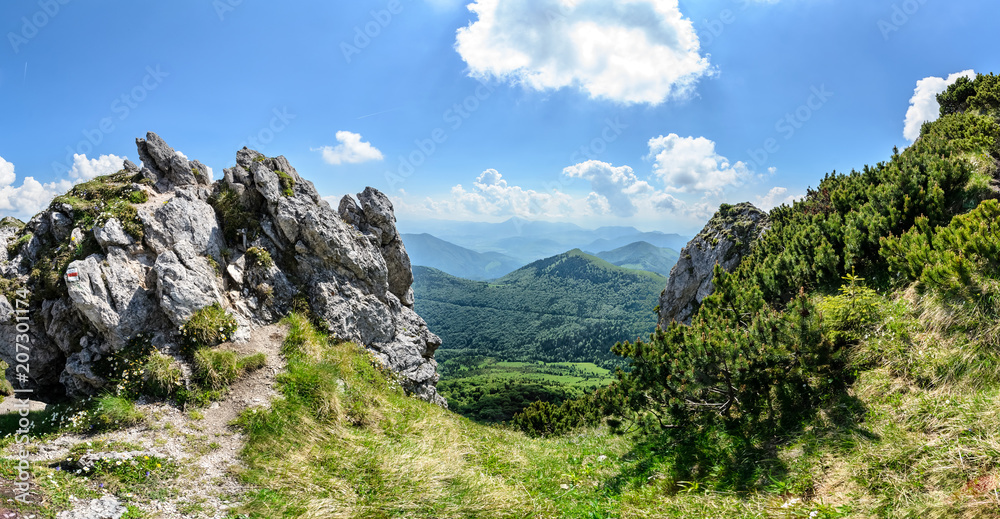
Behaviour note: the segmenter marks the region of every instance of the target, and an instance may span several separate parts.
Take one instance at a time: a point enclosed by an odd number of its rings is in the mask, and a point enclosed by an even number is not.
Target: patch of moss
[[[0,359],[0,402],[3,396],[9,396],[13,395],[13,387],[7,379],[6,376],[6,371],[10,366],[4,361]]]
[[[246,252],[248,267],[259,266],[263,267],[265,269],[269,269],[275,264],[269,252],[262,247],[253,246],[248,248]]]
[[[215,210],[221,221],[224,235],[227,242],[231,244],[238,243],[241,238],[240,230],[246,231],[248,239],[254,239],[260,232],[260,224],[249,209],[243,205],[237,192],[225,186],[209,199],[209,203]]]
[[[7,246],[8,258],[12,258],[18,254],[23,246],[29,242],[33,236],[31,233],[27,233],[10,242]]]
[[[138,241],[141,241],[144,235],[143,226],[138,216],[138,212],[135,206],[131,203],[123,199],[113,199],[104,206],[102,212],[97,215],[94,221],[94,226],[104,226],[110,219],[115,218],[121,223],[125,232]],[[140,191],[139,193],[146,194]]]
[[[13,306],[16,299],[18,299],[17,294],[18,291],[23,289],[24,287],[18,278],[0,278],[0,295],[4,296]]]
[[[206,260],[213,269],[218,276],[222,276],[222,269],[218,263],[213,257],[209,256],[205,256]]]
[[[122,224],[126,232],[139,241],[143,235],[141,223],[134,205],[148,202],[148,195],[144,190],[137,188],[135,184],[145,184],[149,181],[140,174],[134,174],[123,170],[111,175],[101,176],[75,186],[67,193],[53,199],[52,206],[66,204],[72,208],[74,225],[86,231],[97,225],[104,225],[110,217],[117,218]]]
[[[295,184],[295,180],[292,176],[287,173],[283,171],[278,170],[274,172],[278,175],[280,184],[282,189],[283,196],[289,197],[294,195],[293,189]]]

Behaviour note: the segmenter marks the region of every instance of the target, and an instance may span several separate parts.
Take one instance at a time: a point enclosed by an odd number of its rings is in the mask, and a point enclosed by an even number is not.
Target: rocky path
[[[135,505],[152,518],[174,519],[196,517],[223,518],[247,490],[233,476],[234,469],[240,465],[239,454],[245,439],[229,425],[243,410],[252,407],[267,407],[277,394],[274,387],[277,374],[284,369],[285,363],[279,352],[287,331],[284,325],[271,325],[253,330],[249,341],[241,344],[225,343],[218,348],[233,350],[244,356],[262,351],[267,357],[267,365],[233,384],[225,398],[204,409],[185,411],[167,403],[138,403],[137,407],[149,417],[148,425],[93,435],[67,434],[38,445],[38,449],[31,459],[35,462],[52,463],[65,459],[72,448],[81,443],[114,442],[128,443],[158,456],[175,460],[180,467],[180,474],[166,484],[165,498],[146,502],[124,494],[77,502],[73,510],[59,513],[59,519],[91,519],[118,518],[125,510],[123,503]]]

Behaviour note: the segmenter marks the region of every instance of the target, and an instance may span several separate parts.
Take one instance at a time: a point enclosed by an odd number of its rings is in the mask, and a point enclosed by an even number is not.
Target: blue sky
[[[992,38],[1000,4],[967,0],[729,0],[707,1],[637,0],[390,0],[346,2],[255,2],[248,0],[157,2],[39,0],[3,2],[0,13],[6,41],[0,44],[0,213],[27,217],[73,183],[117,169],[123,156],[136,161],[134,139],[154,130],[179,151],[212,167],[217,178],[235,162],[235,151],[245,145],[270,155],[283,155],[331,201],[371,185],[392,196],[399,219],[503,220],[512,216],[596,225],[633,225],[641,229],[688,233],[697,231],[721,202],[751,201],[767,208],[804,193],[830,171],[845,171],[888,158],[893,146],[905,147],[904,124],[909,112],[911,130],[935,112],[933,95],[963,71],[1000,72]]]

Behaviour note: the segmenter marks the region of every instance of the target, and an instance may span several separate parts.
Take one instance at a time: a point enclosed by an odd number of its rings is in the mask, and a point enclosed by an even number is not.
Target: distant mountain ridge
[[[430,234],[402,234],[401,236],[413,265],[432,267],[454,276],[472,280],[483,280],[499,278],[524,265],[524,262],[497,252],[480,253],[440,239]]]
[[[429,233],[437,238],[479,253],[496,252],[513,258],[525,264],[538,259],[554,256],[576,248],[589,251],[609,251],[639,241],[645,241],[657,247],[679,250],[689,241],[690,237],[659,232],[643,232],[633,227],[612,226],[595,229],[584,229],[576,224],[525,220],[518,218],[512,218],[500,223],[466,222],[439,220],[431,220],[415,223],[399,223],[404,234],[414,234]]]
[[[680,254],[674,249],[657,247],[647,242],[639,241],[613,250],[597,253],[596,256],[618,266],[626,268],[654,272],[669,277],[671,269],[677,262]]]

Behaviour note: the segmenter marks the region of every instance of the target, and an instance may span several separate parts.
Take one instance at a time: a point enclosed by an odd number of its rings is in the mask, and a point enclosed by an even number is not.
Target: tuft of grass
[[[279,176],[279,181],[282,191],[283,196],[290,197],[294,195],[294,191],[295,179],[289,174],[283,171],[278,170],[274,172]]]
[[[228,187],[224,187],[208,200],[220,218],[226,242],[230,244],[239,243],[241,231],[246,231],[248,240],[254,238],[260,233],[260,224],[251,210],[244,205],[236,191]]]
[[[213,269],[217,276],[222,277],[222,269],[219,264],[211,255],[204,256],[206,260]]]
[[[194,377],[199,385],[209,390],[217,391],[226,389],[234,382],[245,374],[263,368],[267,362],[265,353],[259,353],[240,358],[235,352],[205,348],[201,348],[194,353]]]
[[[257,353],[242,358],[238,360],[239,367],[242,372],[251,372],[259,370],[267,365],[267,359],[265,353]]]
[[[192,352],[202,348],[215,346],[229,339],[237,328],[236,320],[218,303],[214,303],[195,312],[187,322],[180,327],[182,343],[186,352]]]
[[[149,355],[142,368],[144,387],[148,394],[159,397],[167,397],[174,394],[178,390],[183,387],[182,380],[182,372],[172,357],[159,352],[155,352]]]
[[[259,266],[266,270],[271,268],[274,264],[272,257],[268,251],[262,247],[253,246],[248,248],[246,252],[248,267]]]
[[[6,371],[10,366],[4,361],[0,359],[0,403],[3,397],[13,395],[13,387],[9,381],[6,377]]]
[[[146,423],[147,419],[145,415],[137,409],[134,403],[126,398],[110,395],[106,395],[95,398],[91,411],[84,424],[83,430],[108,431],[131,427]]]
[[[8,243],[7,248],[8,258],[12,258],[16,256],[24,246],[33,238],[33,234],[29,233],[20,236],[15,240]]]
[[[226,388],[239,377],[241,371],[239,362],[235,352],[201,348],[194,353],[194,375],[199,384],[209,389],[218,390]]]

